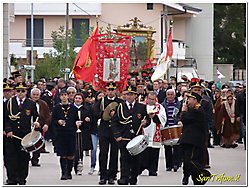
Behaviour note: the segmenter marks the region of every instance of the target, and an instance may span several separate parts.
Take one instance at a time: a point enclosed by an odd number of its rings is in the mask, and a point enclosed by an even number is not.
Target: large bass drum
[[[126,147],[126,148],[130,154],[134,156],[135,155],[137,155],[146,149],[148,145],[148,137],[144,135],[139,135],[137,136],[130,141],[129,142]]]
[[[176,125],[172,126],[166,127],[162,129],[161,130],[161,137],[162,145],[177,145],[179,144],[179,140],[181,136],[182,130],[182,125]]]
[[[44,145],[45,141],[41,133],[37,131],[32,131],[32,132],[28,134],[22,139],[21,144],[23,147],[25,151],[30,152],[34,152],[38,150]]]

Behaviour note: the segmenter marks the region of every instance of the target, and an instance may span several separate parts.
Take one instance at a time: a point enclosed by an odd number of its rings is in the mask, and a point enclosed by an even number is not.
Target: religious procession
[[[218,39],[220,31],[212,32],[214,25],[209,25],[212,19],[216,22],[222,21],[215,17],[208,20],[203,13],[212,15],[225,8],[232,11],[235,7],[245,11],[245,4],[223,4],[143,3],[139,4],[119,3],[51,3],[55,6],[39,3],[5,3],[4,8],[9,16],[13,13],[14,19],[8,18],[9,33],[4,33],[10,37],[9,42],[4,41],[4,47],[8,46],[8,55],[4,54],[3,87],[3,185],[69,185],[77,186],[96,185],[152,185],[156,186],[185,185],[247,185],[246,170],[246,153],[247,149],[246,132],[246,61],[245,54],[231,59],[224,54]],[[110,13],[112,9],[119,10],[124,17],[116,20],[114,12]],[[239,33],[236,29],[228,40],[235,40],[237,36],[239,44]],[[55,31],[59,25],[66,25],[65,30]],[[85,41],[80,38],[84,32],[88,34]],[[24,29],[15,30],[20,24],[26,25]],[[133,13],[128,15],[121,11],[133,10]],[[19,45],[23,36],[26,44]],[[208,24],[211,30],[202,28]],[[236,17],[245,19],[242,14]],[[243,44],[241,52],[246,49]],[[51,48],[58,51],[52,53]],[[74,41],[74,48],[70,45]],[[14,53],[20,56],[15,58]],[[245,28],[245,22],[241,25]],[[200,45],[204,46],[201,50]]]

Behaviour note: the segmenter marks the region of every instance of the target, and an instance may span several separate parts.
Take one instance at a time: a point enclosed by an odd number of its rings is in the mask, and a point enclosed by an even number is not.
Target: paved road
[[[224,185],[239,186],[243,186],[247,185],[247,156],[246,158],[247,151],[245,151],[243,145],[239,144],[237,148],[233,149],[229,149],[218,147],[209,150],[211,161],[211,168],[210,170],[212,174],[216,174],[214,181],[210,181],[205,185]],[[46,148],[51,152],[48,154],[41,154],[41,167],[34,167],[30,166],[30,171],[29,175],[27,179],[27,185],[40,185],[44,186],[53,185],[53,186],[58,185],[71,186],[69,185],[78,186],[86,186],[91,185],[95,186],[98,185],[99,177],[96,170],[93,175],[87,175],[90,168],[90,157],[86,156],[84,159],[84,166],[83,175],[79,176],[73,174],[73,179],[64,181],[60,180],[60,173],[59,160],[57,156],[51,151],[53,151],[51,143],[46,143]],[[153,185],[157,186],[161,185],[166,186],[175,185],[181,185],[182,175],[182,167],[176,172],[165,172],[165,166],[164,149],[161,149],[160,156],[158,177],[154,177],[148,176],[147,170],[144,171],[142,175],[139,176],[138,185]],[[232,176],[236,177],[238,181],[226,182],[222,177],[223,172],[225,176]],[[3,175],[4,183],[6,178],[5,170],[4,168]],[[191,179],[189,185],[193,185]],[[95,168],[98,169],[98,166]]]

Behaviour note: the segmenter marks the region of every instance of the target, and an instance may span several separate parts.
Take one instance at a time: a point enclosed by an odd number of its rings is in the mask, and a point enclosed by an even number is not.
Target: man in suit
[[[156,79],[153,83],[153,89],[156,94],[157,94],[158,102],[159,103],[161,104],[164,100],[166,96],[166,93],[164,89],[160,89],[159,86],[159,81],[157,80]]]
[[[40,99],[41,93],[40,89],[36,88],[33,88],[31,91],[31,98],[36,104],[37,110],[39,114],[39,122],[41,127],[36,131],[40,131],[42,134],[43,136],[47,131],[50,124],[51,118],[51,117],[48,105],[46,102]],[[39,161],[40,155],[42,149],[45,151],[45,143],[42,148],[36,151],[32,153],[32,157],[31,160],[32,166],[40,167]]]
[[[26,98],[27,90],[26,84],[24,83],[18,83],[15,87],[17,95],[10,98],[6,106],[6,114],[4,118],[5,124],[5,131],[7,137],[5,141],[6,153],[6,158],[9,171],[8,183],[6,184],[13,185],[26,185],[26,179],[28,175],[30,155],[28,152],[24,151],[20,140],[13,137],[16,136],[22,138],[31,132],[31,127],[35,125],[35,128],[39,128],[40,126],[39,122],[34,122],[32,126],[31,121],[33,117],[33,120],[37,119],[38,115],[37,109],[35,104],[31,99]]]
[[[99,111],[98,115],[98,119],[101,119],[100,124],[98,128],[99,141],[100,151],[99,155],[100,175],[100,179],[99,183],[100,185],[104,185],[108,180],[108,184],[112,185],[115,184],[114,179],[116,178],[118,165],[118,147],[117,143],[113,137],[113,134],[111,130],[111,120],[112,119],[108,120],[103,119],[103,114],[105,110],[108,105],[115,102],[119,104],[123,101],[122,100],[116,97],[116,84],[113,82],[109,82],[111,83],[107,83],[106,87],[107,91],[107,96],[106,96],[97,102],[96,106]],[[115,112],[110,112],[110,116],[112,117],[114,113]],[[109,166],[107,169],[108,159],[109,161]],[[109,154],[109,149],[110,151],[110,156],[108,156]]]
[[[131,139],[138,135],[142,134],[141,126],[145,126],[147,122],[145,118],[149,119],[148,115],[147,117],[146,106],[143,104],[136,102],[136,88],[129,86],[125,89],[126,101],[119,104],[117,111],[113,117],[111,125],[114,137],[118,143],[120,150],[121,156],[120,160],[121,164],[121,176],[117,183],[120,185],[136,185],[138,180],[137,179],[139,171],[139,162],[140,154],[133,156],[129,153],[126,147],[130,139]]]

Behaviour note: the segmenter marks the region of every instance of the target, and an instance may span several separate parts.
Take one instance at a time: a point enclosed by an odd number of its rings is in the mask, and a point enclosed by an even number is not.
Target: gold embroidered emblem
[[[85,66],[86,68],[91,66],[91,64],[92,62],[90,57],[88,53],[87,58]]]

